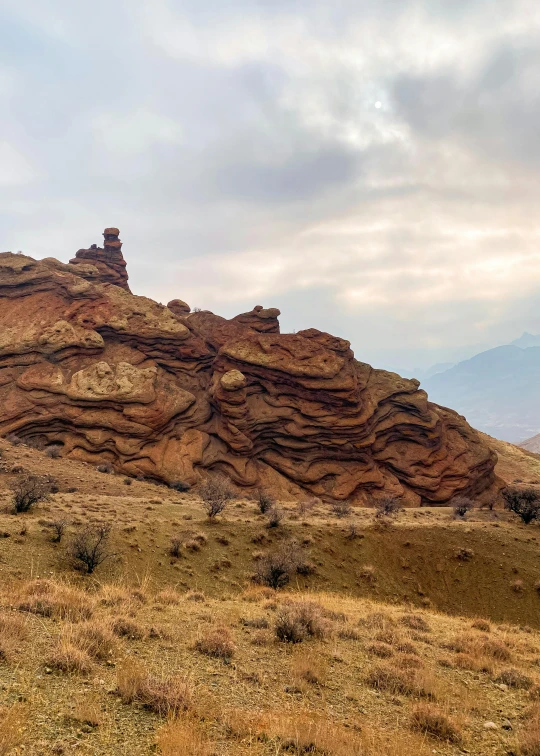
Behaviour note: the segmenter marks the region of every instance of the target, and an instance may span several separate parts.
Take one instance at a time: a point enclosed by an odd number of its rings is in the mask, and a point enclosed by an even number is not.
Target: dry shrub
[[[179,756],[183,754],[191,756],[211,756],[213,749],[211,745],[203,733],[199,724],[188,719],[180,718],[176,718],[169,721],[158,730],[156,740],[160,753],[164,756]]]
[[[62,672],[69,673],[88,674],[92,669],[92,661],[88,653],[84,650],[74,645],[68,641],[61,639],[47,662],[47,666]]]
[[[460,743],[462,738],[457,726],[442,712],[431,705],[427,704],[418,704],[412,712],[411,721],[411,726],[413,730],[426,734],[439,740],[454,743]]]
[[[523,593],[525,589],[525,585],[523,580],[519,579],[517,579],[511,583],[510,587],[514,593],[520,594]]]
[[[347,623],[345,626],[339,629],[338,634],[338,638],[345,640],[352,640],[357,641],[361,639],[361,635],[355,627]]]
[[[235,493],[227,479],[222,476],[216,476],[206,481],[199,489],[198,492],[205,510],[209,519],[213,519],[219,514],[223,512],[230,500],[235,499]]]
[[[366,683],[372,688],[389,693],[394,695],[398,694],[429,698],[436,698],[431,679],[427,676],[410,670],[402,671],[386,665],[379,665],[371,669],[366,679]]]
[[[383,612],[377,611],[379,612],[373,612],[369,614],[364,618],[359,621],[359,623],[371,629],[385,630],[388,628],[395,626],[396,623],[393,617]]]
[[[23,743],[24,739],[24,726],[26,722],[28,714],[25,706],[21,704],[16,704],[10,707],[0,706],[0,756],[6,756],[10,753],[19,745]]]
[[[225,627],[218,627],[211,630],[203,636],[196,640],[195,647],[199,652],[212,657],[228,660],[232,658],[236,649],[232,635],[229,629]]]
[[[92,574],[98,566],[108,559],[115,555],[109,551],[109,540],[111,532],[111,525],[107,523],[87,524],[83,529],[74,535],[69,546],[69,553],[73,560],[77,568],[84,568],[88,574]]]
[[[389,518],[397,516],[401,512],[403,508],[400,501],[397,497],[390,495],[385,495],[375,502],[376,518],[389,517]]]
[[[468,670],[476,672],[480,672],[488,674],[492,674],[493,670],[492,664],[483,657],[473,656],[471,654],[463,653],[457,653],[454,658],[452,665],[459,669]]]
[[[504,684],[512,688],[528,690],[532,687],[533,683],[532,678],[516,669],[517,668],[509,668],[501,671],[494,681],[500,684]]]
[[[76,700],[72,717],[77,721],[92,727],[99,727],[103,722],[103,715],[101,705],[97,695],[93,695],[87,692]]]
[[[532,710],[529,715],[526,727],[519,740],[519,752],[520,756],[540,756],[540,706],[536,705]]]
[[[178,537],[173,537],[170,542],[169,550],[168,551],[170,556],[174,558],[179,558],[181,555],[181,551],[182,543],[181,539],[177,538]]]
[[[474,502],[470,498],[463,496],[455,496],[450,503],[453,509],[454,517],[458,518],[465,518],[468,512],[474,508]]]
[[[424,666],[423,661],[416,655],[403,653],[396,656],[394,663],[398,668],[403,669],[418,669]]]
[[[276,619],[275,632],[278,639],[283,642],[298,643],[310,637],[325,638],[331,633],[331,623],[324,617],[324,608],[314,601],[290,601],[279,608]]]
[[[377,656],[379,658],[389,658],[393,656],[394,652],[390,645],[383,643],[374,643],[366,646],[366,652],[371,655]]]
[[[105,584],[100,587],[99,596],[99,604],[110,607],[117,607],[121,604],[130,604],[132,597],[128,589],[112,584]]]
[[[27,629],[26,622],[17,614],[6,614],[0,614],[0,661],[10,661],[15,651],[20,648],[21,644],[27,638]]]
[[[65,642],[78,648],[85,652],[94,659],[101,661],[105,661],[111,657],[115,650],[117,641],[109,623],[102,620],[90,620],[75,625],[71,624],[63,628],[62,637]]]
[[[30,473],[22,473],[12,485],[13,497],[13,507],[15,513],[21,513],[28,512],[36,503],[46,500],[51,493],[52,485],[51,479],[45,476],[40,476]]]
[[[205,594],[199,591],[190,591],[185,595],[185,599],[190,601],[197,602],[205,602],[206,600]]]
[[[176,605],[180,603],[181,598],[180,594],[176,591],[172,589],[165,589],[158,593],[155,597],[155,602],[159,604],[166,605]]]
[[[161,678],[148,674],[143,667],[133,660],[128,658],[117,667],[117,690],[124,703],[138,702],[150,710],[163,716],[174,715],[181,711],[185,711],[190,705],[192,697],[192,689],[188,679],[180,677]]]
[[[112,632],[119,637],[125,637],[132,640],[139,640],[146,637],[146,632],[143,627],[133,620],[127,617],[120,616],[114,619],[111,626]]]
[[[259,511],[263,514],[265,514],[275,507],[275,501],[273,497],[269,494],[262,490],[258,491],[257,504]]]
[[[499,661],[511,661],[511,654],[506,644],[502,640],[493,638],[484,638],[481,645],[481,650],[483,654]]]
[[[16,607],[20,610],[43,616],[76,622],[88,619],[93,615],[93,603],[86,593],[77,590],[69,586],[49,580],[37,579],[26,584],[22,590]]]
[[[365,565],[360,568],[358,574],[359,578],[360,578],[366,582],[371,584],[376,582],[376,575],[375,568],[371,565]]]
[[[347,500],[336,500],[331,503],[331,507],[333,512],[339,519],[347,517],[351,514],[352,508],[350,502]]]
[[[312,685],[324,686],[326,682],[328,673],[328,667],[325,659],[318,653],[314,653],[309,651],[298,654],[293,658],[291,668],[292,675],[295,680],[301,683],[306,682]]]
[[[481,618],[477,618],[479,619],[474,620],[471,626],[474,630],[475,629],[479,630],[483,632],[491,632],[491,626],[490,622]]]
[[[265,555],[258,561],[257,569],[253,578],[255,582],[266,586],[275,590],[284,587],[290,580],[291,576],[305,560],[303,560],[302,551],[296,541],[290,541],[282,544],[276,550]]]
[[[404,615],[401,617],[399,619],[400,624],[410,629],[423,632],[431,632],[431,628],[425,619],[420,615],[408,614],[410,615]]]

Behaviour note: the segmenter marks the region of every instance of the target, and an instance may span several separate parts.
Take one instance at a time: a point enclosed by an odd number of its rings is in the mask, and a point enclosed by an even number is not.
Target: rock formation
[[[183,300],[173,300],[168,307],[130,293],[117,229],[105,229],[105,247],[80,250],[68,265],[52,258],[36,261],[23,255],[0,253],[0,435],[14,434],[26,440],[62,446],[64,454],[94,464],[109,461],[122,473],[166,481],[184,480],[194,485],[210,471],[224,472],[242,489],[270,488],[279,496],[308,495],[366,503],[384,493],[396,494],[407,504],[444,503],[457,493],[477,495],[495,488],[495,455],[458,413],[430,403],[418,383],[356,361],[347,341],[311,328],[295,334],[279,334],[279,310],[257,307],[228,321],[207,311],[192,312]]]

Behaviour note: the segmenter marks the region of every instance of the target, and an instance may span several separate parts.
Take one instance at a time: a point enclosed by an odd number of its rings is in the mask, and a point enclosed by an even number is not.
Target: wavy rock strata
[[[68,265],[51,258],[37,261],[20,254],[0,253],[0,433],[62,446],[63,454],[95,464],[108,460],[121,472],[170,482],[179,479],[195,484],[209,471],[220,470],[242,488],[270,487],[282,496],[307,492],[320,497],[365,502],[385,492],[400,495],[407,504],[447,502],[456,493],[478,494],[493,488],[495,456],[459,414],[432,404],[417,383],[355,360],[348,341],[311,329],[294,334],[279,334],[279,310],[257,307],[228,321],[209,312],[192,312],[183,300],[173,300],[168,307],[130,293],[117,229],[105,229],[105,249],[80,250]]]

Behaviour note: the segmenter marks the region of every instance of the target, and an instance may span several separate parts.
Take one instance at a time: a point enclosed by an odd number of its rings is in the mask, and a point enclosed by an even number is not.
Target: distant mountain
[[[446,370],[422,381],[422,386],[428,393],[431,401],[454,409],[463,414],[471,425],[488,434],[507,441],[518,443],[539,433],[540,429],[540,336],[524,334],[514,344],[498,347],[485,351]],[[519,345],[532,343],[524,348]]]
[[[535,453],[540,453],[540,434],[538,434],[530,438],[525,441],[521,442],[518,446],[528,451]]]
[[[516,346],[523,349],[536,346],[540,346],[540,334],[534,335],[527,332],[524,332],[521,337],[511,342],[511,345]]]

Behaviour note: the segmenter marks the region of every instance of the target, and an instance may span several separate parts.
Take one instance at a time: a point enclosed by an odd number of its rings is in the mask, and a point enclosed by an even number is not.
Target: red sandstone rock
[[[50,258],[38,262],[22,255],[0,254],[0,432],[62,445],[66,455],[93,463],[110,460],[120,472],[168,481],[182,479],[195,484],[207,470],[222,470],[241,488],[270,487],[281,497],[307,491],[324,498],[368,502],[383,492],[398,495],[408,504],[447,502],[456,492],[476,495],[495,487],[494,454],[460,415],[431,403],[416,382],[356,361],[347,341],[311,328],[295,334],[279,334],[278,311],[259,306],[228,321],[209,312],[191,312],[184,302],[174,299],[167,307],[130,293],[117,229],[106,229],[104,249],[81,250],[69,265]]]

